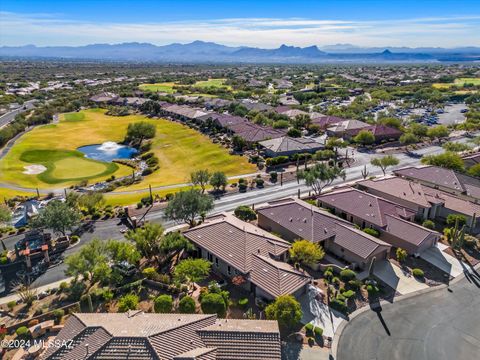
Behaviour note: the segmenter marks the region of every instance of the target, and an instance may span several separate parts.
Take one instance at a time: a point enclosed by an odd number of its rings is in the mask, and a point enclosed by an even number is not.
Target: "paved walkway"
[[[454,277],[456,277],[463,273],[467,269],[470,267],[456,258],[444,252],[445,249],[449,247],[444,244],[438,242],[437,246],[431,248],[424,251],[420,256],[423,259],[427,261],[438,268]]]
[[[373,271],[374,275],[391,287],[401,294],[407,294],[428,288],[428,285],[417,280],[412,275],[408,273],[404,273],[402,269],[386,260],[376,263]]]

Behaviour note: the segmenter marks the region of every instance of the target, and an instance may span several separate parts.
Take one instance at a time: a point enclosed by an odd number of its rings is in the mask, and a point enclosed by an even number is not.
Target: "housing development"
[[[80,17],[70,23],[84,30],[72,35],[68,17],[57,23],[39,12],[32,17],[10,2],[0,6],[1,22],[10,26],[0,48],[0,359],[160,359],[164,360],[383,359],[476,359],[480,353],[480,49],[474,45],[430,46],[432,38],[418,35],[425,45],[408,46],[405,39],[378,47],[363,25],[397,33],[385,23],[367,22],[352,33],[364,36],[366,46],[341,44],[305,46],[302,35],[317,31],[343,37],[323,23],[292,16],[306,5],[301,0],[289,18],[260,22],[260,18],[214,20],[213,24],[229,34],[233,25],[239,38],[223,44],[198,40],[182,11],[182,20],[114,24],[94,19],[84,24]],[[61,46],[37,25],[38,21],[64,33],[67,46]],[[277,44],[270,36],[280,29],[293,45]],[[162,4],[166,18],[187,5]],[[163,34],[166,28],[171,29],[172,41],[142,41]],[[194,22],[202,40],[211,23]],[[149,19],[147,3],[139,0],[137,12]],[[111,12],[114,19],[125,11],[121,0]],[[258,42],[241,34],[246,29],[258,35]],[[39,30],[25,35],[19,24]],[[53,14],[54,4],[46,1],[45,10]],[[92,2],[92,9],[104,9],[105,4]],[[191,41],[173,41],[187,33]],[[59,7],[69,15],[71,10],[64,4]],[[124,44],[111,40],[126,36]],[[125,42],[135,36],[142,42]],[[413,5],[426,11],[422,2]],[[471,18],[461,18],[469,27]]]

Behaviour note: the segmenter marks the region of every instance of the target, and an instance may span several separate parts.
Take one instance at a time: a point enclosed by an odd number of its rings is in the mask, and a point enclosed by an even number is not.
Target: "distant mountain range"
[[[320,63],[343,62],[401,62],[480,61],[480,47],[467,47],[451,49],[435,48],[413,48],[399,47],[377,48],[363,48],[348,44],[341,44],[325,46],[320,49],[316,46],[304,47],[305,48],[283,45],[276,49],[266,49],[250,47],[230,47],[211,42],[196,41],[186,44],[173,43],[168,45],[158,46],[148,43],[95,44],[83,46],[62,46],[40,47],[33,45],[14,47],[6,46],[0,47],[0,58],[20,58],[90,60],[177,63]]]

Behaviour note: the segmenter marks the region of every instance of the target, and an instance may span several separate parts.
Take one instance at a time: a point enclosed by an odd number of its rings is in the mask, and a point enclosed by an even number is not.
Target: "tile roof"
[[[287,132],[285,129],[274,129],[271,127],[254,124],[249,122],[239,123],[241,122],[227,126],[228,129],[248,142],[257,142],[268,139],[272,139],[280,137],[285,136]]]
[[[214,315],[178,314],[160,314],[137,312],[117,313],[74,314],[68,318],[64,328],[59,333],[55,340],[73,340],[72,348],[49,348],[41,359],[65,359],[144,360],[150,359],[175,360],[198,360],[257,359],[280,359],[280,337],[277,321],[247,320],[220,320]]]
[[[309,274],[296,269],[288,263],[277,261],[267,257],[258,255],[254,255],[252,262],[252,270],[250,274],[250,281],[274,297],[277,297],[286,294],[291,294],[303,287],[311,281]]]
[[[291,232],[298,236],[298,239],[306,239],[315,242],[320,242],[335,235],[334,230],[336,222],[349,223],[324,210],[297,199],[286,199],[279,202],[273,202],[268,205],[257,208],[257,212]]]
[[[426,195],[429,201],[433,203],[442,203],[445,208],[468,216],[475,216],[476,218],[480,217],[480,205],[464,199],[459,198],[453,195],[446,192],[423,185],[422,184],[422,188]]]
[[[326,128],[333,124],[335,124],[347,121],[347,119],[334,116],[329,116],[320,114],[317,116],[312,116],[312,120],[310,124],[319,126],[321,128]]]
[[[333,240],[334,243],[364,259],[366,259],[380,248],[390,248],[390,245],[362,231],[350,226],[346,226],[345,224],[337,223],[335,229],[336,236]]]
[[[254,254],[258,254],[268,256],[279,256],[287,251],[291,247],[289,243],[251,224],[242,221],[227,213],[223,218],[216,218],[190,230],[183,233],[192,242],[208,251],[240,271],[246,274],[252,269],[252,259]]]
[[[297,151],[295,152],[306,151],[315,151],[323,148],[322,144],[308,138],[293,138],[288,136],[284,136],[274,139],[266,140],[259,142],[259,145],[267,149],[277,153],[284,152],[290,152]]]
[[[441,235],[438,232],[431,230],[412,222],[390,215],[386,215],[386,219],[387,225],[385,231],[388,233],[417,246],[419,246],[424,240],[432,235],[439,236]]]
[[[426,182],[449,189],[452,191],[456,191],[464,193],[469,196],[480,200],[480,180],[448,169],[435,166],[421,166],[419,167],[409,167],[393,171],[397,175],[417,180]]]
[[[423,207],[430,207],[431,205],[426,196],[421,185],[403,178],[397,177],[389,177],[391,178],[386,178],[370,180],[366,180],[357,182],[359,186],[378,191],[410,202]]]
[[[362,130],[370,131],[375,137],[399,137],[402,135],[402,131],[398,129],[393,127],[389,127],[381,124],[376,124],[378,125],[374,125],[362,128],[352,130],[350,133],[351,135],[355,135],[357,134]]]
[[[340,122],[334,124],[336,125],[333,126],[328,128],[329,131],[334,132],[341,132],[360,129],[365,128],[370,126],[370,125],[364,122],[357,120],[347,120]]]
[[[322,203],[350,214],[377,226],[382,227],[386,226],[386,222],[385,215],[388,214],[405,218],[409,218],[415,215],[414,211],[398,204],[362,191],[352,188],[347,188],[318,196],[320,197],[316,198]]]

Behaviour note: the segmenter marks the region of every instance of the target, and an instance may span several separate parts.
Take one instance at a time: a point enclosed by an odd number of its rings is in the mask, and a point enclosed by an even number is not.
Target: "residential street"
[[[37,100],[30,100],[25,102],[22,106],[1,116],[0,117],[0,128],[1,128],[7,125],[14,120],[14,119],[16,115],[29,110],[33,108],[36,101]]]
[[[478,358],[480,351],[480,277],[478,272],[464,278],[449,287],[451,289],[441,288],[390,304],[384,305],[379,312],[368,310],[354,318],[344,329],[339,339],[337,356],[337,360],[369,360],[373,359],[406,360],[469,360]]]

